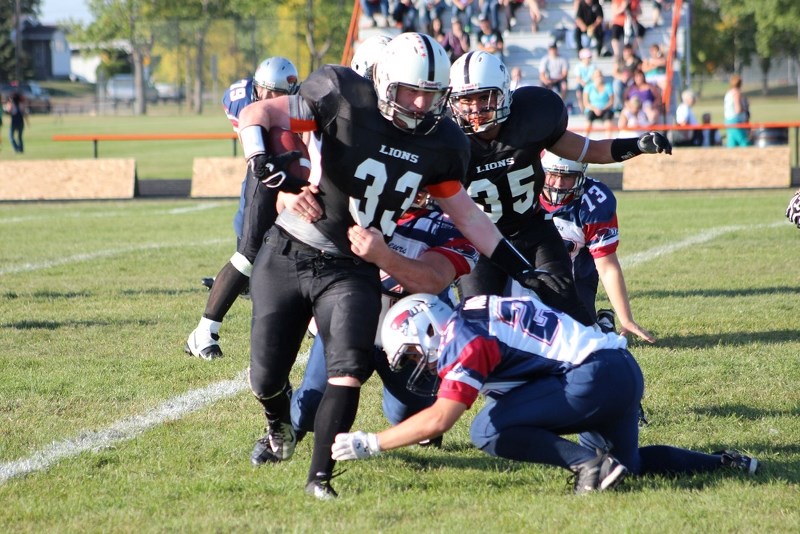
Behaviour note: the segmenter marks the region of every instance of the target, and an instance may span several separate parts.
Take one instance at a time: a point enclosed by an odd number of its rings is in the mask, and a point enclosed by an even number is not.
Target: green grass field
[[[243,375],[248,363],[249,301],[236,302],[221,330],[224,358],[210,363],[185,356],[181,347],[201,315],[207,295],[198,279],[217,272],[235,247],[230,224],[236,201],[209,202],[195,200],[0,204],[0,332],[4,348],[0,368],[0,532],[738,532],[800,532],[800,348],[798,230],[782,216],[791,191],[618,193],[622,238],[620,252],[637,321],[658,336],[657,345],[630,342],[648,382],[644,404],[652,423],[641,431],[641,444],[671,444],[707,451],[733,446],[761,459],[764,468],[755,478],[724,472],[694,476],[629,478],[618,491],[578,498],[571,494],[566,471],[491,458],[472,448],[467,435],[471,412],[446,436],[443,450],[409,448],[366,461],[339,465],[347,470],[333,482],[342,497],[333,503],[320,503],[302,493],[312,445],[306,438],[290,462],[253,469],[248,455],[264,424],[259,404],[250,396]],[[366,383],[356,427],[371,432],[384,428],[378,380]],[[303,367],[298,365],[292,379],[298,381]]]

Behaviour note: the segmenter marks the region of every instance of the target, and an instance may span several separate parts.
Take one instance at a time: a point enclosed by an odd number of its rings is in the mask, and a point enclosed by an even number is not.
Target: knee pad
[[[245,276],[250,277],[253,269],[253,265],[245,256],[238,252],[237,252],[232,255],[229,261],[234,267],[238,271]]]

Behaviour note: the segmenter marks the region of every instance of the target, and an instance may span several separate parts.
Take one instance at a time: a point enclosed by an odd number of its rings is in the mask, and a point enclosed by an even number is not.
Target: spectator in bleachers
[[[584,89],[583,96],[584,102],[585,116],[588,122],[587,131],[587,137],[592,129],[594,120],[602,120],[607,128],[609,137],[611,135],[612,123],[614,116],[614,95],[611,85],[607,83],[601,70],[597,69],[593,74],[592,81]]]
[[[438,20],[440,29],[443,25],[442,17],[449,7],[444,0],[418,0],[417,9],[419,13],[419,31],[435,37],[432,31],[432,20]]]
[[[622,51],[622,57],[617,62],[613,75],[614,80],[613,84],[616,106],[616,111],[620,111],[624,103],[624,93],[633,82],[633,73],[641,64],[641,59],[634,53],[632,45],[624,45]]]
[[[567,90],[569,71],[569,60],[559,55],[558,46],[554,43],[549,46],[547,55],[540,60],[539,71],[539,75],[542,86],[557,93],[561,96],[562,100],[566,101]]]
[[[513,67],[510,74],[511,78],[510,85],[510,90],[513,91],[520,87],[532,85],[524,79],[524,75],[522,70],[518,67]]]
[[[454,16],[451,21],[451,29],[445,33],[445,37],[443,45],[449,56],[452,63],[470,50],[470,35],[464,30],[461,19]]]
[[[685,89],[681,95],[682,103],[676,108],[675,119],[675,124],[681,126],[688,126],[697,125],[698,122],[693,110],[696,99],[694,92],[689,89]],[[702,130],[672,130],[672,142],[674,146],[698,146],[702,145],[703,139],[703,134]]]
[[[493,30],[500,31],[500,12],[502,8],[500,4],[499,0],[480,0],[480,10],[479,23],[481,17],[486,18],[489,22],[490,26]]]
[[[430,30],[428,34],[436,39],[444,48],[445,46],[446,35],[442,27],[442,23],[441,19],[435,18],[431,20],[431,26]]]
[[[363,15],[367,20],[369,26],[374,27],[379,25],[382,27],[387,27],[389,22],[389,0],[360,0]],[[379,14],[381,18],[376,21],[375,14]]]
[[[527,0],[530,18],[531,18],[531,28],[532,32],[539,32],[539,25],[543,17],[542,12],[544,5],[544,0]]]
[[[392,17],[397,28],[401,30],[401,32],[416,32],[418,24],[418,11],[413,0],[398,0],[392,13]]]
[[[633,97],[638,97],[642,105],[644,111],[653,124],[657,123],[661,115],[661,110],[662,102],[660,90],[655,86],[647,81],[640,67],[633,72],[633,83],[625,90],[624,99],[626,101]]]
[[[612,0],[611,7],[611,28],[612,46],[615,57],[620,58],[623,44],[631,44],[636,52],[638,49],[638,43],[645,33],[645,28],[638,20],[641,14],[640,0]]]
[[[654,123],[643,108],[642,102],[638,96],[633,96],[626,101],[618,119],[619,136],[637,136],[642,135],[646,131],[639,128],[646,128]]]
[[[450,0],[451,8],[451,13],[454,18],[458,18],[464,31],[468,34],[472,32],[472,19],[477,13],[478,0]]]
[[[648,50],[649,55],[643,58],[641,67],[648,82],[658,86],[663,92],[666,82],[667,56],[661,47],[658,43],[652,43]]]
[[[591,49],[587,48],[582,48],[579,53],[579,58],[580,62],[574,68],[575,81],[576,91],[575,89],[576,98],[581,113],[584,113],[583,94],[585,86],[591,82],[593,74],[597,67],[592,60],[593,58]]]
[[[574,37],[577,49],[594,46],[599,57],[601,55],[604,42],[604,23],[603,10],[602,6],[598,0],[579,0],[575,16],[575,22]],[[582,39],[585,34],[587,43],[583,44]]]
[[[496,28],[492,27],[490,20],[484,15],[479,15],[479,29],[476,35],[476,46],[477,50],[484,51],[494,55],[503,61],[504,41],[502,35]]]
[[[663,15],[664,12],[668,11],[672,4],[671,0],[653,0],[654,13],[654,17],[652,26],[656,27],[660,26],[664,24]]]

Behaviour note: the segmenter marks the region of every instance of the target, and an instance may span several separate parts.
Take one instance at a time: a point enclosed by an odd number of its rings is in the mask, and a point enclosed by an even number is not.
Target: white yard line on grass
[[[0,485],[12,478],[48,468],[59,460],[77,455],[86,451],[98,451],[121,441],[130,440],[148,429],[167,421],[175,420],[223,399],[234,395],[248,388],[246,369],[233,380],[222,381],[168,400],[153,410],[144,414],[124,419],[100,431],[87,431],[73,438],[55,442],[48,447],[35,452],[26,458],[0,464]],[[675,243],[628,256],[622,259],[621,263],[626,267],[633,267],[693,245],[704,243],[731,232],[761,228],[772,228],[786,224],[785,220],[777,223],[748,226],[733,226],[710,229]],[[308,352],[298,356],[297,363],[303,365],[308,361]],[[160,248],[168,245],[153,245],[148,248]],[[119,249],[113,253],[121,253],[124,249]],[[112,255],[110,250],[103,255]]]
[[[206,202],[186,207],[167,209],[158,209],[151,212],[147,211],[138,211],[132,215],[128,212],[121,210],[94,212],[77,211],[47,215],[14,216],[10,217],[0,217],[0,224],[15,224],[43,220],[72,218],[76,219],[81,218],[132,217],[137,217],[162,214],[173,215],[179,215],[209,210],[224,206],[226,207],[230,205],[232,201],[227,202]]]
[[[12,478],[48,468],[60,459],[75,456],[86,451],[99,451],[121,441],[130,440],[150,428],[168,421],[173,421],[213,403],[236,394],[248,388],[244,371],[233,380],[222,381],[168,400],[153,410],[142,415],[137,415],[121,420],[102,430],[96,431],[86,431],[73,438],[53,443],[48,447],[35,452],[28,457],[0,465],[0,485]]]
[[[87,253],[74,255],[36,263],[24,263],[0,268],[0,275],[4,275],[42,270],[68,264],[93,260],[146,250],[154,250],[170,248],[201,247],[211,245],[215,245],[233,241],[229,238],[223,239],[221,238],[196,242],[172,243],[152,243],[129,247],[103,250]]]
[[[670,254],[687,247],[704,243],[712,240],[725,234],[745,230],[750,230],[764,228],[773,228],[786,225],[786,221],[774,222],[776,223],[747,226],[742,225],[713,228],[688,237],[680,241],[641,252],[628,255],[620,259],[620,263],[623,268],[631,268],[647,262],[659,257]]]

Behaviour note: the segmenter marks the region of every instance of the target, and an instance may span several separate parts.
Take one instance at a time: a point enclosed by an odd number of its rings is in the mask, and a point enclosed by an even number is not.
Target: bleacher
[[[570,62],[569,90],[566,102],[573,104],[574,113],[570,118],[570,127],[581,128],[585,125],[585,120],[579,113],[574,94],[575,85],[572,72],[574,67],[578,62],[578,48],[575,44],[573,35],[574,23],[573,0],[548,0],[542,11],[544,17],[537,32],[532,32],[530,15],[526,5],[520,7],[515,13],[516,23],[510,30],[503,33],[505,49],[505,62],[509,68],[518,67],[522,70],[524,82],[530,85],[540,85],[538,68],[541,60],[547,53],[548,46],[552,43],[557,30],[564,30],[565,40],[559,43],[559,54]],[[653,43],[659,43],[665,51],[669,48],[671,9],[663,14],[664,24],[655,28],[651,27],[655,14],[652,4],[649,0],[643,0],[640,21],[647,29],[641,43],[639,56],[646,56],[648,48]],[[685,27],[686,7],[684,7],[683,20],[679,28],[677,54],[677,59],[672,63],[675,74],[673,81],[673,107],[679,103],[681,59],[683,56]],[[615,67],[614,57],[595,57],[593,61],[606,76],[610,77]],[[362,23],[360,31],[361,40],[377,33],[397,33],[395,28],[371,27]],[[611,19],[611,2],[607,0],[602,4],[606,21]],[[446,14],[444,28],[448,28],[449,14]],[[470,39],[475,47],[474,29]],[[606,133],[602,129],[597,135]],[[607,44],[610,50],[610,37]],[[506,27],[504,21],[500,27]]]

